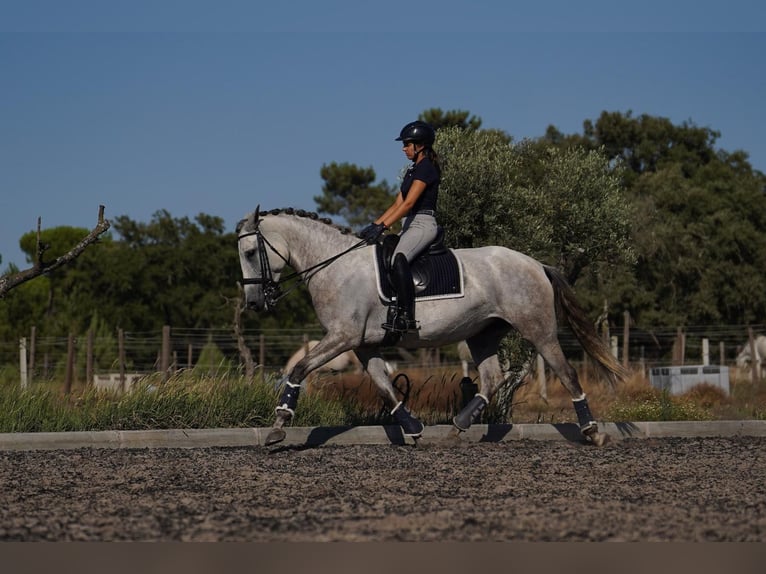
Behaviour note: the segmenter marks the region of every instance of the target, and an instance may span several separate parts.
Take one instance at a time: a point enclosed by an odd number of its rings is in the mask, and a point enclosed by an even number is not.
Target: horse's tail
[[[573,332],[587,354],[594,360],[600,371],[612,385],[626,380],[630,372],[617,361],[581,307],[577,300],[574,292],[560,271],[552,267],[544,265],[545,272],[553,287],[555,299],[557,317],[564,317]]]

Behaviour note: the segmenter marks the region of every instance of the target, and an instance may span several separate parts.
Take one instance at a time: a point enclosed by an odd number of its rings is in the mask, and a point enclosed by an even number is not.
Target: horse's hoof
[[[606,433],[598,432],[595,432],[586,436],[595,446],[602,447],[610,442],[610,436]]]
[[[462,442],[461,435],[465,432],[454,425],[447,434],[444,440],[449,443],[458,443]]]
[[[264,445],[269,446],[283,441],[286,437],[286,433],[283,429],[279,428],[273,428],[267,436]]]

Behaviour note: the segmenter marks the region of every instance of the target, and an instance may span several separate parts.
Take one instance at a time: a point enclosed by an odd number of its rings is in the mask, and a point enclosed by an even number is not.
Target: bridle
[[[294,272],[282,278],[278,281],[274,279],[268,257],[267,248],[276,254],[285,264],[289,265],[288,259],[280,253],[268,239],[264,236],[259,227],[259,221],[256,217],[255,230],[238,235],[238,241],[251,236],[255,236],[260,270],[260,277],[252,278],[242,278],[241,285],[262,285],[265,300],[267,307],[274,307],[277,302],[298,287],[301,282],[307,284],[314,275],[344,255],[367,244],[365,240],[360,241],[349,248],[300,272]],[[289,281],[296,282],[283,292],[281,285]]]

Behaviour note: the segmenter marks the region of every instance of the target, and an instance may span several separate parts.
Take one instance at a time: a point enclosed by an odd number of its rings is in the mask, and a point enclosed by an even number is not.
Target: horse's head
[[[266,310],[273,307],[279,295],[279,277],[287,262],[289,255],[285,241],[276,230],[269,230],[269,226],[261,216],[258,208],[244,219],[239,222],[236,229],[238,237],[238,249],[242,273],[246,304],[248,308],[259,310]]]

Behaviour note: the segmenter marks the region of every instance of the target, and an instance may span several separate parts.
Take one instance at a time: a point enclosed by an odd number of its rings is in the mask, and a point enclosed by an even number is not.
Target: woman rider
[[[414,312],[414,286],[409,264],[437,237],[436,210],[441,171],[437,155],[432,148],[435,140],[435,131],[428,123],[417,120],[404,126],[395,141],[401,141],[405,155],[412,163],[405,174],[398,194],[391,206],[382,215],[360,232],[359,236],[371,244],[377,242],[385,230],[404,218],[399,240],[391,260],[391,281],[396,291],[396,312],[392,321],[381,325],[386,329],[399,334],[417,330]]]

